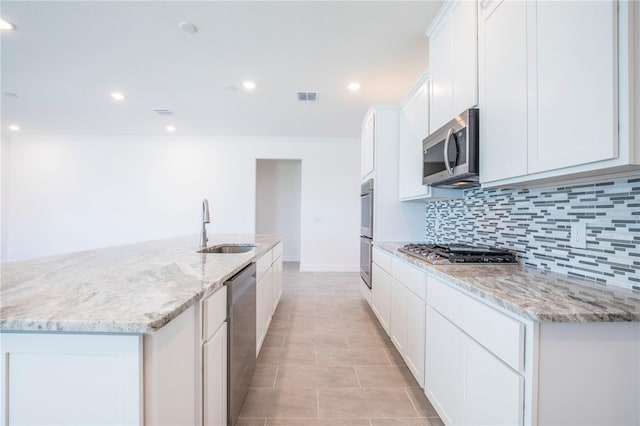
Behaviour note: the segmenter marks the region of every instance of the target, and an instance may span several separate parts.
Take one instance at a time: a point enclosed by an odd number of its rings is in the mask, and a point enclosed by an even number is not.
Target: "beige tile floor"
[[[255,375],[236,426],[441,426],[442,422],[409,371],[360,293],[360,278],[358,273],[300,273],[296,263],[286,263],[283,275],[283,295],[258,358]]]

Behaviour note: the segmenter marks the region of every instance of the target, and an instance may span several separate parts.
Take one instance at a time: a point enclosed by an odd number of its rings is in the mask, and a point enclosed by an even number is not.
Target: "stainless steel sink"
[[[248,244],[219,244],[214,246],[204,248],[198,251],[198,253],[226,254],[234,254],[243,253],[247,252],[256,248],[256,245]]]

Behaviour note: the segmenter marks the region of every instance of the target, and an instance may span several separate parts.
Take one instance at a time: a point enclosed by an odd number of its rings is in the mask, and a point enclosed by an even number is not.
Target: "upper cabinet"
[[[399,122],[399,161],[398,168],[399,190],[399,197],[401,201],[419,200],[433,201],[461,197],[463,194],[461,190],[454,190],[430,187],[422,184],[423,152],[423,139],[429,135],[429,76],[423,75],[409,94],[400,111]]]
[[[632,39],[634,26],[633,13],[640,5],[630,2],[605,1],[577,2],[524,1],[518,2],[484,0],[480,2],[478,36],[479,51],[480,159],[480,180],[486,186],[532,183],[548,183],[623,171],[639,163],[638,146],[633,133],[633,96],[634,56]]]
[[[361,178],[363,179],[370,175],[374,170],[374,160],[375,130],[375,114],[373,111],[369,111],[363,122],[361,130]]]
[[[466,109],[476,106],[478,102],[477,51],[477,3],[473,1],[456,1],[445,3],[427,31],[429,39],[429,60],[431,75],[431,91],[430,130],[435,131]]]

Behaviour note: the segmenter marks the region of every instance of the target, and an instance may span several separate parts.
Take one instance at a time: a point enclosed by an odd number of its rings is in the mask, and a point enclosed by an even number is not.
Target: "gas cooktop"
[[[502,249],[482,247],[460,244],[408,244],[403,247],[398,249],[401,252],[432,264],[472,263],[513,264],[517,263],[515,255],[511,252]]]

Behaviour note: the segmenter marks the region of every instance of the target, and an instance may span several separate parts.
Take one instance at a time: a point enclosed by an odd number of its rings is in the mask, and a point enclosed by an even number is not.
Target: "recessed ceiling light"
[[[248,90],[252,90],[256,88],[256,83],[252,81],[244,81],[243,84],[244,88]]]
[[[175,132],[176,128],[174,126],[170,125],[166,126],[166,128],[167,132],[171,133]]]
[[[15,29],[15,25],[9,22],[4,20],[5,19],[0,19],[0,30],[11,30]]]
[[[354,91],[355,91],[359,90],[360,86],[360,84],[356,82],[353,82],[348,85],[349,90]]]
[[[123,93],[117,92],[112,92],[111,95],[113,99],[118,101],[122,101],[125,99],[125,95]]]
[[[179,24],[179,28],[188,33],[192,34],[197,32],[199,30],[198,29],[193,23],[187,22],[180,22]]]
[[[8,128],[12,131],[19,131],[20,129],[21,128],[17,125],[13,124],[14,125],[9,125]]]

